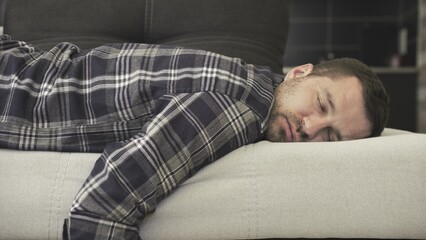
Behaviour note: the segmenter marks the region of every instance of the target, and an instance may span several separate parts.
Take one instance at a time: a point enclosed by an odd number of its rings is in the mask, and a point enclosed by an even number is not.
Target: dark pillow
[[[117,42],[125,41],[130,42],[136,42],[143,39],[144,30],[144,23],[143,12],[145,5],[144,1],[136,0],[29,0],[8,0],[6,3],[6,9],[4,23],[5,33],[10,34],[14,39],[23,40],[38,45],[42,48],[53,46],[61,41],[71,42],[92,43],[86,45],[92,47],[96,44],[103,44],[110,41]]]
[[[27,41],[46,51],[58,43],[65,41],[73,43],[83,49],[89,49],[106,43],[127,42],[166,44],[213,51],[228,56],[241,58],[248,63],[270,66],[275,72],[281,72],[283,64],[283,54],[287,38],[288,26],[288,0],[131,0],[8,0],[5,7],[4,31],[15,39]]]
[[[169,0],[151,1],[152,15],[145,36],[150,42],[177,45],[192,48],[209,50],[233,57],[238,57],[249,63],[270,66],[275,72],[281,72],[283,64],[283,55],[287,38],[288,26],[288,2],[283,0]]]

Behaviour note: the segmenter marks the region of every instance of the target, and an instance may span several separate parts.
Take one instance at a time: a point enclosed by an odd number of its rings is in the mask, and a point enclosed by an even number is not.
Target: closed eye
[[[321,110],[324,114],[326,111],[324,104],[322,103],[320,98],[318,94],[317,97],[317,99]]]

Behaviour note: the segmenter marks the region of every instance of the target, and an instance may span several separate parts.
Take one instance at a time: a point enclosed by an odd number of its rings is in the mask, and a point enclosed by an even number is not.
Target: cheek
[[[283,103],[287,106],[287,109],[300,118],[310,114],[315,110],[315,98],[316,100],[315,94],[310,91],[299,91],[298,93],[290,98],[289,98],[287,103]]]
[[[309,114],[316,108],[316,88],[307,82],[305,81],[298,81],[294,80],[293,82],[289,82],[281,86],[276,93],[276,110],[279,112],[287,111],[292,113],[300,118]]]

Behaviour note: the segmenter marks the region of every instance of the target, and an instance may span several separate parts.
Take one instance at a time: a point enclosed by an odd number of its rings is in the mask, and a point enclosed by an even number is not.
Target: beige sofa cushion
[[[174,193],[159,204],[157,211],[142,222],[140,231],[143,239],[215,239],[294,238],[298,237],[311,238],[426,238],[426,134],[417,134],[390,129],[386,129],[382,137],[344,142],[326,143],[277,143],[261,142],[240,148],[205,168],[178,188]],[[39,152],[26,152],[0,149],[0,239],[60,239],[63,223],[74,196],[89,173],[99,154]]]

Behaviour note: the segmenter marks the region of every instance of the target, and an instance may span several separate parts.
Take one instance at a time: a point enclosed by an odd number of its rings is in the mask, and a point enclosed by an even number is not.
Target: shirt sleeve
[[[260,136],[262,131],[260,119],[247,105],[230,97],[212,92],[202,92],[190,94],[165,95],[158,100],[156,106],[157,111],[152,120],[145,124],[142,130],[134,137],[126,141],[109,144],[97,161],[90,175],[75,199],[68,218],[64,227],[64,239],[140,239],[138,229],[139,222],[148,214],[154,211],[158,202],[173,191],[177,186],[204,166],[243,145],[256,141]]]
[[[25,42],[23,41],[19,41],[12,39],[12,37],[6,34],[1,34],[0,37],[0,54],[4,51],[20,47],[20,48],[25,49],[25,47],[28,51],[32,51],[35,49],[29,45]]]

